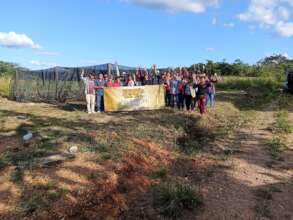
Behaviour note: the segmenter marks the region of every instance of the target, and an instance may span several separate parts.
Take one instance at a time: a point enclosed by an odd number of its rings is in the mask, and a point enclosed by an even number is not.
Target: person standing
[[[107,82],[104,80],[103,75],[104,74],[100,74],[99,73],[98,78],[95,82],[96,94],[96,104],[97,112],[105,111],[104,110],[104,88]]]
[[[190,112],[191,111],[192,99],[192,94],[193,84],[192,80],[191,80],[187,82],[184,87],[184,97],[186,108],[186,110]]]
[[[198,108],[199,110],[201,115],[205,114],[206,112],[206,96],[207,96],[210,85],[211,84],[207,81],[205,76],[201,76],[199,82],[200,83],[196,86],[197,88],[197,95],[196,93],[197,101]]]
[[[171,75],[168,71],[165,77],[164,83],[165,93],[165,102],[167,107],[170,107],[171,105],[171,101],[170,86]]]
[[[88,114],[95,113],[95,85],[94,76],[91,74],[90,73],[88,77],[85,77],[84,69],[83,71],[82,69],[81,78],[85,85],[85,92],[87,107]]]
[[[218,80],[217,81],[217,77],[216,73],[214,76],[215,76],[214,78],[211,76],[210,75],[208,80],[210,84],[209,90],[208,88],[207,100],[206,104],[207,106],[210,105],[210,107],[214,107],[216,90],[215,88],[215,84],[216,84]]]
[[[170,93],[171,103],[171,107],[174,108],[175,106],[175,102],[178,108],[179,108],[179,81],[177,79],[175,74],[174,74],[172,79],[170,81]]]
[[[128,77],[127,86],[130,87],[134,87],[135,86],[135,82],[132,76],[130,74]]]

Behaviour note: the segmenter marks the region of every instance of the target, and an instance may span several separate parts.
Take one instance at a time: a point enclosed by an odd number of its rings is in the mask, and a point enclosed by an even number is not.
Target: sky
[[[224,59],[232,63],[237,58],[247,63],[254,63],[266,56],[274,54],[281,54],[290,58],[293,54],[293,0],[10,0],[1,2],[0,15],[0,60],[12,62],[31,69],[41,69],[56,66],[68,66],[73,67],[117,62],[122,65],[149,67],[153,64],[163,67],[188,66],[198,62],[204,62],[208,60],[220,61]]]

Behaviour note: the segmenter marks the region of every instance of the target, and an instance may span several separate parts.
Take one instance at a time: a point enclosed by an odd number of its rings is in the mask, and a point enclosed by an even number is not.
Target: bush
[[[0,96],[7,97],[9,96],[10,92],[10,78],[6,77],[0,77]]]
[[[183,210],[187,209],[188,210],[193,210],[203,205],[202,199],[201,197],[192,186],[183,184],[176,183],[176,184],[165,183],[165,184],[158,185],[155,189],[154,194],[154,205],[159,211],[163,216],[172,218],[176,219],[182,215]]]

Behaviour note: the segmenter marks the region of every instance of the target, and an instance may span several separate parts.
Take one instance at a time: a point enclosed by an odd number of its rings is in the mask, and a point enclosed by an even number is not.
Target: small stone
[[[18,116],[17,115],[17,119],[21,119],[22,120],[26,119],[26,116],[22,115]]]
[[[73,146],[69,148],[69,152],[73,154],[76,154],[78,151],[78,147],[77,146]]]
[[[28,134],[27,132],[27,134],[23,136],[23,140],[26,141],[30,140],[33,136],[33,134],[29,132]]]
[[[40,158],[40,163],[42,167],[54,166],[64,162],[65,161],[69,159],[73,159],[74,157],[74,155],[70,154],[59,154],[55,155],[51,155],[46,157]]]

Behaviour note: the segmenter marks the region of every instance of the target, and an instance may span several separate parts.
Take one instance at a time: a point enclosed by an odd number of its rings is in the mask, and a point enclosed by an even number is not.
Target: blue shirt
[[[106,81],[104,80],[96,80],[95,82],[95,86],[103,86],[103,88],[106,84]],[[104,89],[96,89],[96,94],[102,96],[104,95]]]

